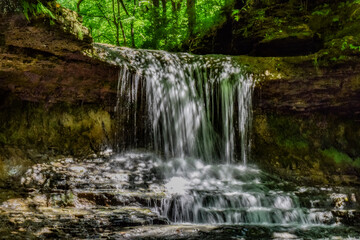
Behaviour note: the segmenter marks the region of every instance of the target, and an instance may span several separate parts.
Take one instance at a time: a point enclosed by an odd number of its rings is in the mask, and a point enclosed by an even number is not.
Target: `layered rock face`
[[[360,96],[358,59],[350,57],[344,62],[329,66],[318,67],[310,60],[312,56],[296,57],[275,58],[277,66],[269,70],[268,78],[260,81],[257,88],[255,88],[254,105],[253,148],[254,158],[259,164],[275,171],[279,171],[281,176],[287,176],[292,179],[321,183],[342,184],[359,184],[359,167],[360,159],[359,144],[360,134],[359,130],[360,108],[359,102]]]
[[[357,100],[360,99],[360,77],[359,64],[350,62],[342,67],[317,69],[313,66],[308,66],[304,63],[301,75],[293,75],[287,79],[281,78],[275,79],[268,81],[261,81],[255,93],[255,106],[266,111],[269,110],[286,113],[296,113],[305,115],[313,112],[330,113],[334,113],[338,115],[353,116],[359,118],[360,112],[360,102]]]
[[[43,14],[32,16],[27,20],[21,11],[21,4],[17,1],[2,1],[2,11],[0,15],[0,95],[1,122],[0,153],[0,172],[1,186],[11,183],[11,179],[17,179],[27,167],[37,162],[50,161],[52,157],[64,154],[85,155],[99,151],[110,142],[111,115],[107,112],[113,108],[108,104],[114,102],[118,68],[87,56],[85,50],[91,55],[92,42],[89,32],[78,20],[77,14],[61,7],[54,2],[48,1],[47,6],[56,14],[56,20]]]
[[[311,182],[328,183],[359,184],[359,166],[360,155],[358,142],[360,138],[359,126],[360,110],[359,100],[360,96],[358,64],[356,59],[330,67],[316,67],[309,60],[309,56],[297,57],[277,58],[277,67],[269,67],[268,79],[260,81],[255,91],[254,102],[254,125],[253,147],[254,159],[260,164],[275,171],[280,171],[282,176],[295,177],[297,181],[308,179]],[[286,69],[292,69],[288,73]]]
[[[54,10],[58,19],[53,20],[43,16],[34,17],[30,23],[21,13],[10,13],[0,15],[1,42],[0,47],[0,88],[4,91],[14,93],[23,101],[54,103],[58,102],[79,103],[89,103],[110,101],[109,96],[114,90],[113,84],[116,78],[117,69],[92,58],[85,56],[84,51],[91,50],[91,38],[87,29],[83,27],[77,19],[77,14],[55,5]]]

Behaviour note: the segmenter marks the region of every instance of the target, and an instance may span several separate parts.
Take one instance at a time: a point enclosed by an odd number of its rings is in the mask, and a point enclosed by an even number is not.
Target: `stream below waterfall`
[[[251,157],[252,90],[256,80],[229,56],[196,56],[188,54],[176,54],[159,51],[149,51],[118,48],[106,50],[113,62],[120,67],[116,104],[114,108],[116,124],[115,139],[112,149],[87,159],[65,158],[50,163],[38,164],[27,171],[21,181],[23,187],[17,199],[8,199],[0,205],[0,232],[8,239],[39,238],[106,239],[360,239],[360,231],[354,222],[359,218],[359,206],[352,188],[339,187],[301,186],[283,180],[258,168]],[[151,139],[144,147],[139,144],[144,136],[135,131],[141,125],[146,127]],[[139,112],[145,104],[145,113]],[[132,139],[132,144],[126,143],[126,139]]]
[[[252,165],[232,164],[205,164],[202,160],[187,158],[174,158],[165,160],[153,153],[142,150],[136,150],[121,154],[106,153],[100,158],[76,159],[68,158],[45,164],[37,164],[27,171],[22,180],[24,188],[17,198],[8,199],[0,205],[0,231],[4,239],[167,239],[359,239],[360,229],[354,226],[354,221],[359,215],[358,205],[350,200],[354,189],[343,187],[327,187],[301,186],[284,181],[273,175],[264,172]]]

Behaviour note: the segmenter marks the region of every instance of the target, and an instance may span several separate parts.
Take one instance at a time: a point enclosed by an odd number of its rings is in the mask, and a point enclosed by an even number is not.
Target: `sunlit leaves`
[[[83,0],[79,14],[83,17],[83,23],[91,30],[94,41],[112,44],[116,44],[116,38],[117,32],[113,22],[116,21],[122,23],[128,46],[132,45],[130,41],[131,37],[131,27],[133,27],[135,46],[141,48],[147,48],[171,50],[176,48],[182,44],[189,36],[188,29],[188,16],[186,10],[186,0],[167,0],[165,12],[161,3],[157,9],[153,4],[153,0],[123,0],[123,4],[127,10],[127,14],[121,7],[115,18],[112,5],[112,0]],[[224,21],[224,17],[221,13],[226,1],[227,0],[196,0],[196,19],[195,34],[202,34],[215,24]],[[66,7],[76,11],[78,0],[58,0],[59,3]],[[119,37],[120,45],[125,45],[125,40]],[[115,3],[119,0],[114,0]]]

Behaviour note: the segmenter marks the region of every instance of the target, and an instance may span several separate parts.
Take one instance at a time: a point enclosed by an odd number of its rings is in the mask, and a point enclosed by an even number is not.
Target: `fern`
[[[48,16],[53,19],[57,19],[56,18],[52,12],[40,2],[38,2],[37,7],[37,13],[40,14],[44,14]]]
[[[32,4],[27,3],[29,2],[23,1],[22,2],[23,12],[27,20],[30,21],[29,17],[28,12],[31,12],[31,6]]]
[[[22,4],[23,10],[24,15],[27,20],[30,21],[30,16],[37,16],[43,14],[48,17],[52,19],[56,19],[55,15],[45,6],[38,0],[36,4],[34,3],[30,3],[26,0],[22,0]]]

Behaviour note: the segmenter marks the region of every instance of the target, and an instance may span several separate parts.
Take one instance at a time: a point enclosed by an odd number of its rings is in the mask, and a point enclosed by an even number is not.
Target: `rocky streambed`
[[[21,239],[25,237],[35,238],[40,237],[47,238],[51,237],[60,238],[91,238],[103,236],[107,236],[128,226],[133,226],[155,224],[168,224],[168,221],[151,210],[151,206],[164,196],[164,189],[154,174],[150,156],[140,154],[135,156],[129,154],[125,157],[93,159],[88,159],[84,161],[77,161],[73,159],[63,159],[47,164],[39,164],[28,170],[22,179],[22,197],[9,199],[1,204],[1,219],[3,223],[1,230],[10,240],[17,236]]]
[[[360,196],[356,189],[348,188],[334,188],[298,186],[285,182],[262,172],[250,173],[257,182],[250,190],[244,182],[243,193],[235,198],[245,201],[243,196],[257,196],[255,188],[262,189],[263,203],[270,195],[289,196],[299,203],[299,207],[309,219],[306,223],[284,222],[278,225],[271,222],[240,223],[235,224],[224,222],[210,224],[206,223],[202,224],[191,222],[171,222],[172,217],[160,210],[165,201],[173,201],[173,206],[179,197],[191,195],[197,191],[194,187],[186,189],[184,193],[174,193],[164,171],[172,162],[166,162],[152,153],[138,151],[119,155],[106,153],[100,158],[91,156],[85,160],[67,158],[48,163],[34,165],[21,179],[21,188],[3,193],[0,208],[0,232],[3,239],[47,239],[51,238],[92,239],[257,239],[316,239],[320,238],[337,239],[355,239],[360,236],[358,221],[360,214],[358,200]],[[278,207],[271,210],[275,214],[288,212],[278,202]],[[210,195],[215,195],[220,192],[214,189]],[[248,175],[252,168],[244,171],[244,175]],[[231,201],[229,196],[224,192],[225,199]],[[237,176],[239,181],[245,177]]]

